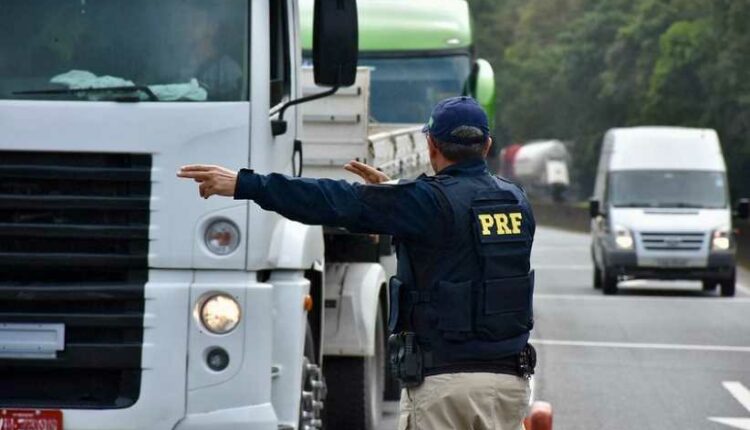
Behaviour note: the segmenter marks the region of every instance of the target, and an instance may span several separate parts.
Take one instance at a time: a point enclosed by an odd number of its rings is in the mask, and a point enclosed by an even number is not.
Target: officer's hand
[[[199,183],[199,192],[200,196],[206,199],[212,195],[229,196],[233,196],[235,191],[237,178],[237,173],[233,171],[219,166],[209,165],[188,165],[183,167],[178,171],[177,176],[181,178],[188,178],[193,179]]]
[[[368,184],[377,184],[390,181],[390,178],[382,172],[368,165],[358,161],[352,160],[344,166],[344,169],[359,176]]]

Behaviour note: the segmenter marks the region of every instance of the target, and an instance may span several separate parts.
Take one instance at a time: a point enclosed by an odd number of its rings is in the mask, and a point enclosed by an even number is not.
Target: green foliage
[[[733,196],[750,196],[750,1],[739,0],[469,0],[474,18],[478,53],[492,63],[497,75],[497,111],[498,137],[507,143],[540,138],[559,138],[573,142],[575,175],[584,196],[590,192],[603,133],[611,127],[642,125],[673,125],[714,128],[720,133],[728,165]]]

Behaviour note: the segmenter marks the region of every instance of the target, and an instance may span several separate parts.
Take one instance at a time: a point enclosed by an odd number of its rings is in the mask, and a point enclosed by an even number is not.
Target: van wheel
[[[714,291],[716,288],[718,284],[716,280],[710,279],[705,279],[703,280],[702,281],[702,287],[703,291],[708,291],[706,292]]]
[[[594,264],[593,281],[593,285],[594,289],[601,289],[602,287],[602,272],[596,264]]]
[[[614,295],[618,293],[618,279],[616,275],[610,275],[605,268],[601,270],[601,282],[604,295]]]
[[[736,287],[736,269],[733,269],[732,273],[729,279],[720,281],[720,290],[721,296],[726,297],[731,297],[735,295]]]

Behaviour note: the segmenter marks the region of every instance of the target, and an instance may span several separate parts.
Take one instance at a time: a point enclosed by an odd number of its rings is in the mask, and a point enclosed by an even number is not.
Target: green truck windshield
[[[122,87],[137,86],[142,88],[126,95],[145,101],[247,101],[248,0],[0,0],[0,27],[3,35],[0,39],[0,99],[53,100],[113,100],[124,95]],[[79,91],[83,88],[117,87],[118,91]],[[147,86],[154,96],[143,90]]]
[[[466,80],[470,73],[471,63],[468,55],[442,56],[374,58],[360,57],[358,65],[373,67],[371,75],[370,114],[373,119],[380,122],[395,123],[423,123],[427,121],[435,103],[444,98],[459,95],[463,92]]]

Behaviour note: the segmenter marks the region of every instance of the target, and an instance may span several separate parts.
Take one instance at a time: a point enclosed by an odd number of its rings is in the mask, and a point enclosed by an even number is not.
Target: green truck
[[[478,100],[493,122],[495,110],[495,90],[494,73],[488,61],[476,57],[469,6],[466,0],[362,0],[358,2],[359,20],[359,65],[372,67],[370,113],[373,120],[388,123],[425,123],[434,104],[444,98],[463,94],[472,96]],[[302,0],[300,5],[303,57],[308,60],[311,56],[312,40],[312,0]]]

